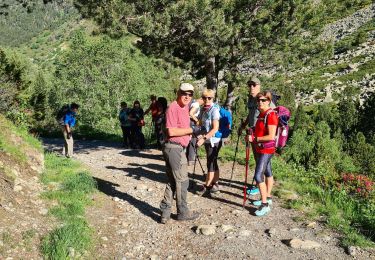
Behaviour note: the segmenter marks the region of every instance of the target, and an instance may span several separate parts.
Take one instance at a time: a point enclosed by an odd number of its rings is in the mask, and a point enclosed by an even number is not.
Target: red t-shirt
[[[259,114],[258,119],[255,126],[255,131],[254,135],[257,137],[260,137],[268,135],[268,128],[267,126],[272,125],[278,126],[278,118],[276,112],[273,111],[268,113],[267,120],[266,124],[265,126],[264,119],[266,114],[271,108],[270,109],[266,111]],[[267,148],[261,148],[260,146],[256,145],[256,152],[264,154],[271,154],[275,153],[275,147]]]
[[[155,103],[151,103],[149,108],[151,112],[153,122],[154,121],[155,121],[158,115],[159,110],[157,102],[153,102]]]
[[[183,106],[185,107],[180,107],[177,102],[178,101],[175,101],[171,103],[166,112],[166,128],[190,128],[190,124],[189,105]],[[184,147],[187,147],[191,138],[190,134],[184,136],[174,137],[168,138],[168,142],[169,141],[175,142],[180,144]]]

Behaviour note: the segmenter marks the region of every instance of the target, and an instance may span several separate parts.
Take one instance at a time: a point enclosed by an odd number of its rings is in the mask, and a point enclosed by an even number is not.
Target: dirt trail
[[[122,149],[115,143],[96,141],[76,141],[76,158],[84,163],[91,171],[98,183],[100,192],[93,196],[94,205],[87,210],[87,217],[90,224],[94,229],[98,241],[92,251],[97,259],[269,259],[353,259],[339,245],[338,235],[326,229],[319,223],[308,228],[304,222],[294,222],[295,218],[301,216],[301,212],[283,208],[282,203],[275,197],[271,212],[268,216],[259,218],[253,215],[254,209],[248,204],[247,209],[242,209],[242,166],[238,166],[231,187],[230,180],[231,164],[222,165],[221,197],[213,199],[198,196],[189,191],[188,201],[191,209],[199,211],[201,215],[197,221],[179,222],[173,219],[165,225],[159,223],[159,204],[162,197],[167,179],[164,172],[165,168],[161,152],[153,149],[140,151]],[[296,238],[315,241],[320,247],[313,249],[297,249],[286,245],[287,241]],[[61,140],[47,139],[44,144],[49,150],[61,151]],[[198,225],[210,225],[208,229],[216,233],[209,235],[196,234],[195,230]],[[203,179],[201,168],[197,167],[197,174],[191,177],[192,183],[201,183]],[[375,258],[370,253],[361,251],[354,256],[359,259]],[[192,173],[194,167],[190,166],[188,171]]]

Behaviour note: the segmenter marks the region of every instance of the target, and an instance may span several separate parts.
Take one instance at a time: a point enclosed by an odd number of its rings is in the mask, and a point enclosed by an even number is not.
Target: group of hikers
[[[165,112],[167,108],[167,100],[163,97],[158,98],[154,95],[150,95],[151,102],[149,108],[143,111],[138,100],[134,101],[132,109],[128,108],[126,102],[121,102],[121,109],[119,113],[119,119],[123,135],[123,146],[126,148],[141,149],[145,149],[145,139],[144,135],[142,131],[142,127],[145,126],[144,116],[151,112],[152,121],[154,132],[157,142],[158,147],[161,148],[164,141],[164,137],[162,133],[163,130],[162,127],[165,120]]]
[[[230,133],[232,118],[227,109],[223,114],[222,108],[215,103],[215,91],[211,89],[203,89],[199,99],[193,100],[195,89],[190,83],[182,83],[179,87],[176,100],[168,106],[166,98],[151,96],[151,104],[147,110],[143,111],[139,101],[134,101],[132,109],[128,108],[126,103],[122,101],[119,117],[123,134],[123,145],[132,148],[144,148],[145,140],[142,130],[145,114],[151,113],[155,133],[158,145],[162,150],[166,166],[166,173],[168,180],[160,207],[162,212],[160,222],[164,224],[170,219],[172,204],[175,197],[177,209],[177,220],[194,220],[200,216],[197,212],[189,210],[187,202],[187,195],[189,184],[187,166],[196,163],[198,147],[204,146],[206,152],[207,170],[205,182],[195,192],[200,195],[214,197],[220,195],[220,172],[218,162],[218,155],[223,143],[223,139],[229,135],[225,130]],[[268,91],[261,91],[259,78],[253,77],[247,82],[249,94],[248,105],[248,115],[239,127],[238,136],[246,129],[245,141],[252,150],[256,162],[254,178],[258,188],[250,191],[251,196],[260,193],[260,199],[252,202],[257,208],[255,216],[265,216],[271,211],[273,179],[271,164],[271,159],[276,150],[276,135],[278,130],[279,118],[275,110],[272,93]],[[65,155],[69,158],[72,154],[72,142],[71,128],[75,123],[74,116],[79,106],[73,103],[70,110],[63,119],[62,126],[65,143]],[[223,119],[227,114],[229,119],[224,122]]]

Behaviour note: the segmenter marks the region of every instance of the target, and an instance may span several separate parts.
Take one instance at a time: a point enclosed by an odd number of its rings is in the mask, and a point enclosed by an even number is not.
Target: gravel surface
[[[190,208],[201,213],[200,218],[194,221],[177,222],[175,207],[171,220],[165,225],[159,223],[159,204],[162,197],[166,181],[164,162],[160,151],[151,149],[140,151],[120,148],[118,144],[98,141],[76,141],[76,158],[85,164],[91,171],[97,182],[100,191],[93,196],[94,205],[87,209],[87,218],[96,235],[95,247],[88,253],[98,259],[276,259],[353,259],[375,259],[374,253],[353,247],[351,256],[338,246],[340,236],[325,228],[321,223],[297,222],[292,219],[301,218],[304,213],[283,208],[282,202],[275,198],[269,215],[264,217],[254,217],[255,208],[248,204],[242,209],[242,182],[244,167],[236,166],[234,180],[230,182],[231,164],[222,165],[221,184],[221,196],[215,199],[198,196],[189,191],[188,200]],[[192,174],[194,166],[189,166],[192,188],[203,181],[202,171],[198,166],[196,174]],[[44,141],[46,148],[60,152],[62,140],[48,139]]]

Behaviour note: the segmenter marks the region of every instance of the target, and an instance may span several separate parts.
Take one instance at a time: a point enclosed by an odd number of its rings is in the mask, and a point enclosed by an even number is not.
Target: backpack
[[[232,116],[231,112],[223,107],[220,107],[219,114],[220,112],[219,129],[215,134],[215,137],[220,138],[228,138],[231,132],[232,128]]]
[[[274,111],[278,117],[278,123],[276,131],[275,147],[277,148],[281,148],[285,146],[288,138],[289,130],[289,125],[288,125],[291,114],[289,110],[286,107],[282,106],[277,106],[276,108],[272,109],[265,115],[264,120],[265,126],[267,123],[267,118],[270,113]]]
[[[56,115],[56,119],[59,125],[64,126],[64,118],[67,113],[70,109],[70,105],[66,104],[62,106],[59,110]]]

